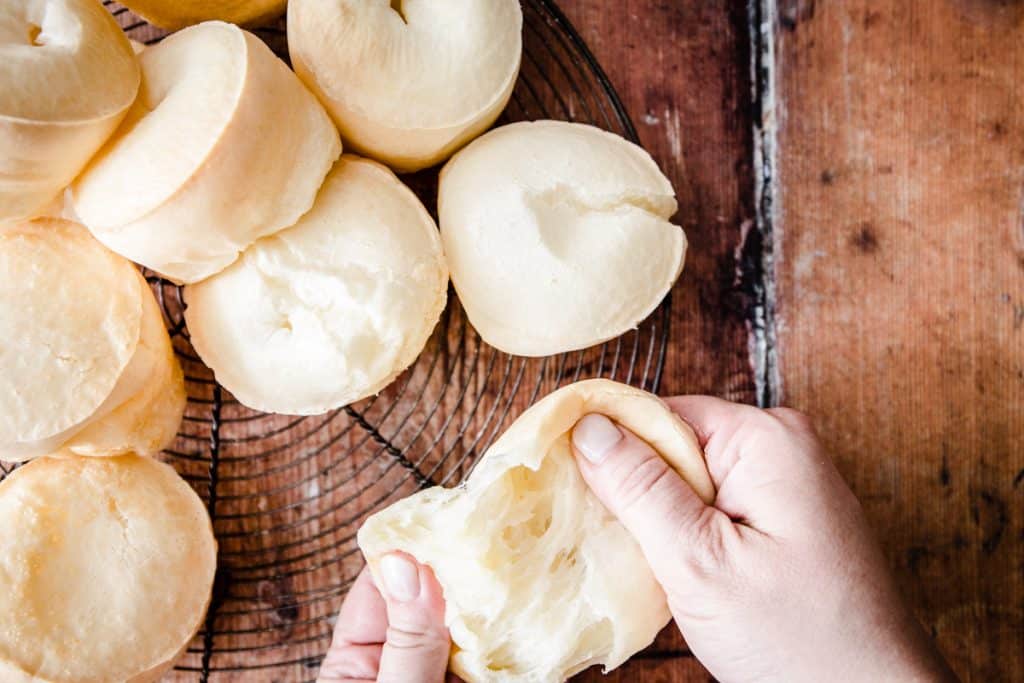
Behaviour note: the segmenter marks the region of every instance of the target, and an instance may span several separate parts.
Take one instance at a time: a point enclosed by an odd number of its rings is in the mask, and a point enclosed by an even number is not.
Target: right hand
[[[822,448],[807,418],[787,409],[762,410],[707,397],[679,397],[667,402],[698,433],[718,495],[712,506],[708,505],[643,441],[602,415],[584,416],[572,434],[580,470],[591,489],[636,538],[668,598],[669,607],[691,650],[716,678],[725,681],[956,681],[955,677],[902,601],[858,502]]]

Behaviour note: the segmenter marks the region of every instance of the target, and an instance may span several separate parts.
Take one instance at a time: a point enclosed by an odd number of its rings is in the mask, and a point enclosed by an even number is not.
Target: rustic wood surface
[[[789,0],[780,3],[777,55],[778,189],[774,231],[777,283],[776,321],[782,402],[812,413],[824,438],[866,508],[908,598],[964,681],[1011,681],[1024,675],[1024,238],[1024,3],[987,0]]]

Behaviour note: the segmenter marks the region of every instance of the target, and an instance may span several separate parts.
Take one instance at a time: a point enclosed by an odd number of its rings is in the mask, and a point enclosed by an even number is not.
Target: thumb
[[[392,553],[381,558],[379,568],[388,621],[386,640],[382,651],[377,683],[443,683],[447,669],[451,638],[444,623],[444,603],[442,590],[430,568],[416,563],[412,557],[402,553]]]
[[[671,587],[680,569],[680,549],[690,548],[697,550],[695,541],[707,540],[706,530],[713,521],[716,510],[706,505],[697,494],[662,457],[645,442],[603,415],[591,414],[581,419],[573,430],[572,441],[581,474],[594,494],[617,517],[639,544],[656,577],[663,586]]]

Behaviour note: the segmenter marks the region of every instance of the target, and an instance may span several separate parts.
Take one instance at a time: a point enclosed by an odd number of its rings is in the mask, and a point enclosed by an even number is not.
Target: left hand
[[[331,645],[321,667],[317,683],[441,683],[445,682],[450,648],[450,635],[444,623],[444,603],[442,590],[431,569],[405,553],[393,553],[381,558],[380,572],[384,585],[378,589],[368,569],[364,568],[349,591],[340,610]],[[450,676],[449,683],[458,680]]]

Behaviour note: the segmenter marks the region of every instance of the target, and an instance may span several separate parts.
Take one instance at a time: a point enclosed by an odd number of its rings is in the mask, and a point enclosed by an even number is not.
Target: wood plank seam
[[[775,73],[775,32],[779,14],[776,0],[747,0],[752,98],[754,201],[754,226],[744,226],[740,256],[741,287],[746,290],[752,301],[748,315],[750,334],[749,346],[758,406],[765,407],[779,405],[782,389],[777,360],[777,335],[775,309],[775,282],[774,255],[776,223],[777,171],[777,131]]]

